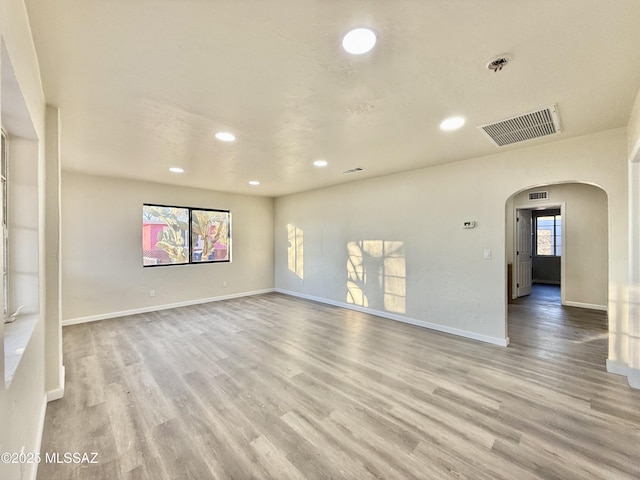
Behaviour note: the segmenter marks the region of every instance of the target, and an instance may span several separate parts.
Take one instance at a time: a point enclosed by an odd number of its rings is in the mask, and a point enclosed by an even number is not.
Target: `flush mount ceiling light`
[[[462,127],[465,123],[465,118],[458,116],[454,117],[451,117],[444,120],[440,123],[440,129],[444,131],[453,131],[458,129]]]
[[[324,167],[328,165],[328,162],[325,160],[317,160],[313,162],[313,165],[317,167]]]
[[[215,134],[215,137],[219,140],[225,142],[231,142],[235,141],[236,137],[232,133],[226,132],[219,132]]]
[[[252,186],[256,186],[260,185],[260,182],[256,180],[254,180],[247,182]]]
[[[371,50],[374,46],[377,39],[376,35],[372,30],[365,28],[359,28],[349,31],[343,38],[342,45],[346,52],[357,55],[363,54]]]
[[[173,167],[169,168],[169,170],[174,173],[184,173],[184,169],[183,169],[179,167]]]

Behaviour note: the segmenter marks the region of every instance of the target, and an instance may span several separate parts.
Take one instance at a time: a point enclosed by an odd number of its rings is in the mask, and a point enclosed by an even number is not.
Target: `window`
[[[143,248],[143,266],[185,264],[189,262],[189,209],[185,208],[155,205],[143,205],[143,234],[142,238]]]
[[[535,254],[538,256],[561,256],[562,248],[562,218],[559,211],[541,211],[539,212],[534,212],[535,226]]]
[[[142,213],[143,227],[142,236],[143,266],[178,265],[183,264],[200,263],[229,262],[231,257],[231,213],[225,210],[199,209],[182,207],[144,204]]]
[[[218,210],[191,209],[191,223],[192,253],[191,258],[193,263],[229,261],[230,257],[230,229],[230,212]]]

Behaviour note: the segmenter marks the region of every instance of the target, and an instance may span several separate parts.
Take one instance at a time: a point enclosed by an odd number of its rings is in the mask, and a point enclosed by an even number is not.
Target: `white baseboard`
[[[640,389],[640,369],[638,368],[628,368],[628,381],[630,386],[635,389]]]
[[[38,426],[36,436],[34,440],[34,446],[33,450],[29,450],[25,449],[25,452],[29,452],[38,453],[41,451],[41,446],[44,429],[46,415],[47,401],[47,394],[44,394],[43,400],[40,413],[38,419]],[[33,463],[26,466],[31,467],[26,473],[25,478],[31,480],[36,480],[37,476],[38,463]]]
[[[291,291],[276,288],[275,291],[280,293],[310,300],[318,302],[365,313],[408,324],[414,325],[433,330],[483,342],[506,347],[509,343],[509,338],[501,338],[488,336],[481,334],[464,330],[402,316],[387,312],[380,311],[362,307],[344,302],[340,302],[328,299],[313,296]]]
[[[624,376],[628,376],[629,371],[628,364],[618,361],[607,359],[606,362],[606,367],[608,372],[611,373]]]
[[[640,369],[634,368],[629,367],[626,363],[607,359],[606,364],[607,371],[610,373],[619,375],[626,376],[629,384],[632,388],[636,389],[640,389]]]
[[[576,307],[580,308],[596,310],[603,311],[608,311],[608,309],[606,305],[602,305],[585,303],[581,302],[565,301],[564,304],[566,306]]]
[[[273,292],[273,288],[262,290],[238,293],[215,297],[205,298],[170,304],[157,305],[122,311],[112,312],[101,314],[62,320],[62,326],[66,326],[126,316],[163,310],[218,301],[255,295]]]
[[[64,394],[65,386],[65,367],[61,365],[60,370],[60,384],[57,388],[50,390],[46,392],[47,402],[49,402],[63,398]]]

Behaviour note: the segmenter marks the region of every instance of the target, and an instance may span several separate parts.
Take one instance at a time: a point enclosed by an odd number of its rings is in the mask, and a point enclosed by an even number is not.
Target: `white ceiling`
[[[275,196],[494,153],[625,126],[640,85],[640,1],[636,0],[377,0],[26,0],[48,103],[61,107],[63,169],[258,195]],[[475,127],[534,110],[557,103],[564,133],[498,149]],[[341,50],[341,38],[351,27],[370,26],[378,35],[377,47],[369,53],[355,57]],[[460,131],[444,133],[437,126],[445,117],[462,114],[468,122]],[[488,61],[502,52],[512,54],[512,62],[496,74],[485,69]],[[218,142],[213,135],[220,130],[233,132],[238,138],[232,145]],[[311,164],[322,157],[330,164],[321,170]],[[361,166],[365,171],[345,176],[343,170]],[[184,167],[184,174],[169,173],[171,166]],[[260,180],[261,186],[249,187],[248,180]]]

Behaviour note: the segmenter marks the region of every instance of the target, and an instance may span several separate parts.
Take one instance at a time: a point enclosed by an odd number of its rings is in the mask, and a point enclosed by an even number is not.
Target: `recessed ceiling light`
[[[440,129],[447,131],[451,131],[456,130],[462,127],[465,123],[465,119],[462,117],[456,116],[458,117],[451,117],[444,120],[440,123]]]
[[[183,173],[184,171],[185,170],[179,167],[172,167],[168,169],[174,173]]]
[[[232,133],[226,132],[219,132],[215,134],[215,137],[219,140],[225,142],[231,142],[235,141],[236,137]]]
[[[313,165],[317,167],[324,167],[328,165],[328,162],[325,160],[317,160],[313,162]]]
[[[365,28],[357,28],[349,32],[343,37],[342,44],[343,48],[349,53],[358,55],[363,54],[371,50],[374,46],[377,39],[376,35],[372,30]]]
[[[254,180],[247,182],[252,186],[256,186],[260,185],[260,182],[255,180]]]

